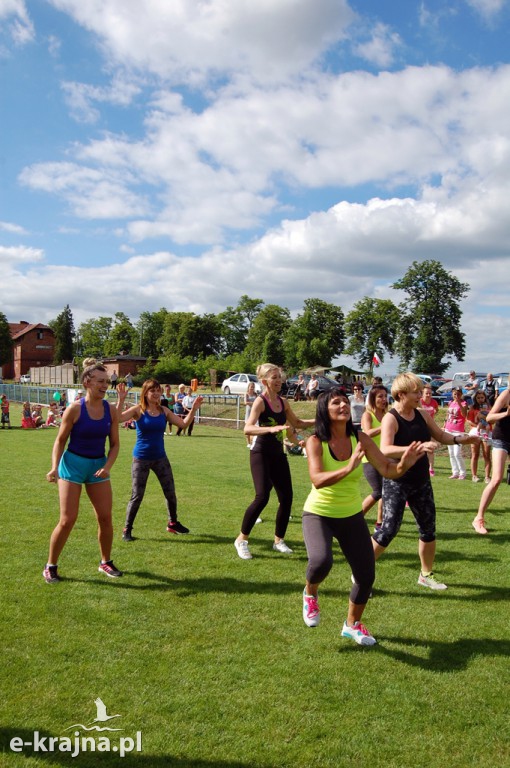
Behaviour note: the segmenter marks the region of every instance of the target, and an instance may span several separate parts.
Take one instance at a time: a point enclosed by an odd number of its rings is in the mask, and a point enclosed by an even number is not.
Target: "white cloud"
[[[395,52],[402,44],[400,36],[384,23],[377,23],[374,27],[371,34],[371,39],[363,43],[359,43],[352,48],[356,55],[381,68],[387,68],[393,63]]]
[[[0,230],[13,234],[27,234],[25,229],[21,226],[17,224],[9,222],[0,221]]]
[[[102,42],[106,54],[114,63],[152,73],[174,82],[202,83],[221,74],[234,72],[247,74],[256,81],[267,82],[278,81],[302,72],[312,65],[327,48],[344,37],[348,27],[355,17],[346,0],[316,0],[309,2],[297,0],[190,0],[93,0],[50,0],[55,7],[71,15],[77,22],[95,33]]]
[[[3,274],[5,280],[6,276],[5,267],[10,268],[14,268],[14,265],[22,263],[23,264],[39,262],[44,260],[44,250],[37,248],[29,247],[22,245],[9,247],[0,245],[0,262],[4,267]]]
[[[9,20],[7,24],[7,29],[13,41],[16,45],[21,46],[32,41],[35,37],[35,33],[33,25],[26,8],[24,0],[3,0],[0,4],[0,20]]]
[[[72,117],[79,122],[88,123],[93,123],[97,121],[100,115],[99,110],[92,105],[96,102],[126,107],[132,103],[133,99],[140,91],[141,87],[117,73],[109,86],[93,86],[85,83],[69,82],[62,82],[61,87],[65,96],[65,100],[70,109]]]
[[[467,4],[480,14],[483,18],[489,21],[493,19],[501,10],[508,0],[466,0]]]

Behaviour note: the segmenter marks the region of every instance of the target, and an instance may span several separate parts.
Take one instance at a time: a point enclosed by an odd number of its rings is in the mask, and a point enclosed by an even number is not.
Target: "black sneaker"
[[[127,528],[126,527],[123,531],[122,536],[122,540],[126,542],[131,542],[135,540],[135,539],[132,535],[131,529]]]
[[[167,526],[167,532],[178,534],[189,534],[189,529],[184,526],[178,521],[174,522],[169,522]]]
[[[57,565],[46,565],[43,571],[43,576],[46,582],[50,584],[51,583],[56,583],[61,581],[61,577],[58,574]]]
[[[124,574],[120,570],[116,568],[112,560],[111,560],[104,563],[100,562],[98,569],[99,572],[104,572],[108,577],[115,578],[120,577]]]

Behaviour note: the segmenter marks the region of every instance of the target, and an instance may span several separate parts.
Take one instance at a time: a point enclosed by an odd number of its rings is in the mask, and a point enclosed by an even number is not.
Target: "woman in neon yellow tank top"
[[[304,507],[303,532],[309,560],[303,597],[303,618],[307,626],[313,627],[319,624],[318,588],[333,566],[332,542],[336,538],[351,568],[353,577],[347,617],[341,633],[361,645],[373,645],[376,641],[360,621],[375,577],[375,562],[370,535],[361,507],[359,484],[362,457],[366,456],[384,477],[400,478],[417,460],[424,450],[418,442],[410,445],[398,463],[384,457],[372,439],[360,432],[356,436],[351,417],[349,400],[343,390],[336,389],[318,396],[315,433],[307,442],[309,471],[313,486]]]

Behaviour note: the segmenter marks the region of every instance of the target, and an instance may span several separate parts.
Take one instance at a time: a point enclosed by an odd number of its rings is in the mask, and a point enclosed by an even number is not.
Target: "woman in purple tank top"
[[[110,480],[110,471],[118,455],[119,447],[118,417],[116,408],[103,400],[110,384],[106,368],[89,358],[84,361],[84,369],[81,380],[86,393],[85,397],[69,405],[65,410],[52,453],[52,466],[46,477],[49,482],[58,483],[60,504],[60,519],[51,536],[48,561],[43,571],[43,575],[47,583],[55,583],[61,580],[57,570],[57,562],[77,519],[81,493],[83,484],[94,508],[98,524],[98,534],[101,557],[98,570],[113,578],[122,576],[122,572],[117,569],[110,558],[113,538],[112,511],[112,492]],[[105,452],[107,438],[109,442],[108,456]],[[69,438],[69,446],[64,449]]]

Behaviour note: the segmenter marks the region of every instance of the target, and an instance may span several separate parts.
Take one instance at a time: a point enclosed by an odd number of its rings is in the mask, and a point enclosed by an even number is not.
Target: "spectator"
[[[195,413],[194,407],[194,403],[196,398],[191,387],[187,387],[185,395],[181,402],[183,409],[183,414],[182,418],[185,419],[191,412]],[[194,418],[192,418],[188,424],[187,432],[188,436],[192,435],[194,424]],[[185,427],[178,426],[177,433],[178,437],[183,431],[185,433]]]
[[[31,405],[29,401],[24,401],[22,409],[22,423],[21,425],[23,429],[32,429],[36,427],[32,418],[32,410]],[[58,414],[58,407],[56,403],[55,402],[54,406]]]
[[[486,379],[483,383],[481,388],[485,393],[487,398],[488,404],[492,407],[495,401],[499,394],[499,384],[494,378],[492,373],[488,373]]]
[[[474,401],[474,397],[479,387],[479,381],[474,370],[471,370],[469,376],[464,388],[471,399],[471,401]]]
[[[423,390],[422,397],[420,401],[420,407],[427,412],[432,419],[434,419],[439,409],[439,405],[437,401],[432,398],[432,390],[430,385],[424,385]],[[427,453],[429,464],[429,472],[431,476],[435,475],[434,465],[435,455],[435,451]],[[438,448],[440,444],[436,444]]]
[[[478,435],[481,439],[480,444],[471,444],[471,463],[472,481],[476,483],[479,479],[477,473],[481,445],[484,460],[485,470],[485,482],[487,485],[490,481],[491,467],[491,447],[488,441],[491,433],[491,425],[488,423],[487,418],[490,408],[485,391],[479,390],[476,394],[474,398],[473,404],[467,415],[468,426],[471,428],[470,434]]]
[[[355,382],[353,386],[353,394],[349,398],[352,422],[355,429],[361,428],[362,417],[365,410],[365,399],[363,395],[363,388],[360,382]]]
[[[305,399],[306,387],[306,383],[303,374],[299,374],[294,394],[294,401],[300,401]]]
[[[311,377],[306,388],[306,396],[308,400],[313,400],[317,398],[319,393],[318,387],[319,385],[316,374],[311,374]]]
[[[452,400],[449,404],[444,427],[446,432],[452,435],[459,437],[465,433],[465,424],[468,410],[467,403],[464,401],[462,387],[456,386],[452,388]],[[449,444],[448,447],[452,473],[449,479],[455,479],[464,480],[466,476],[465,462],[462,453],[462,447],[458,440],[454,440],[454,444]]]
[[[110,384],[112,389],[116,390],[118,381],[118,375],[116,371],[114,370],[110,377]]]
[[[11,429],[10,416],[10,404],[8,399],[6,395],[2,394],[0,397],[1,423],[1,428],[4,429],[6,424],[8,425],[8,429]]]
[[[129,372],[128,372],[125,377],[125,383],[128,390],[132,388],[133,388],[133,378],[131,373]]]

